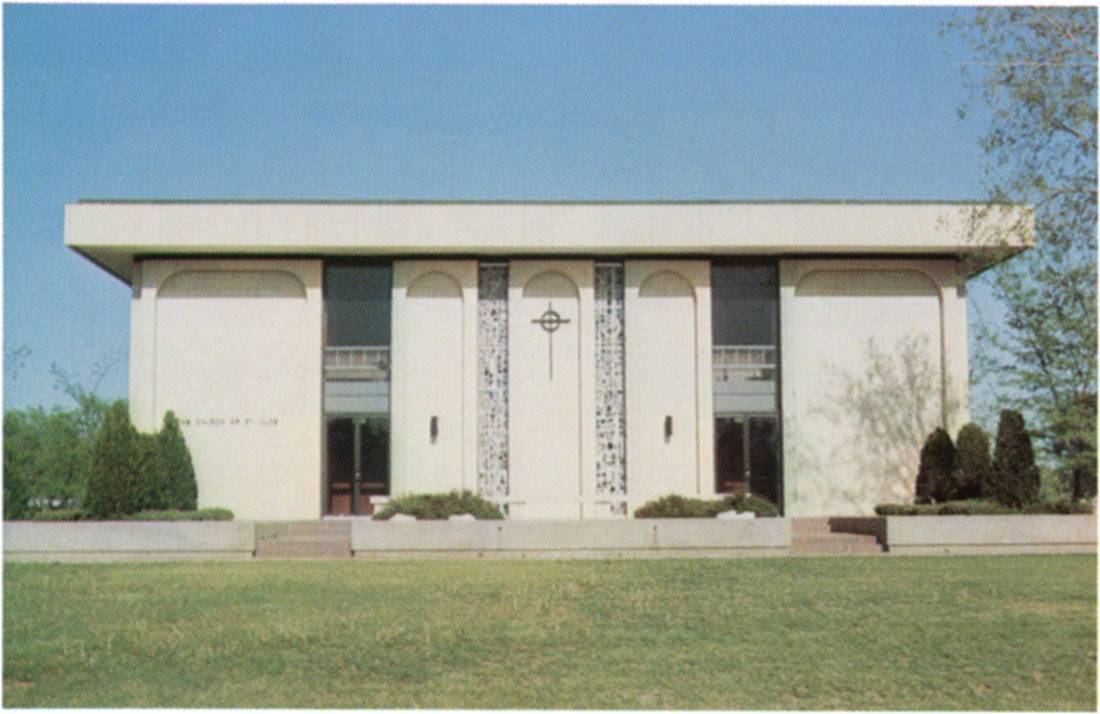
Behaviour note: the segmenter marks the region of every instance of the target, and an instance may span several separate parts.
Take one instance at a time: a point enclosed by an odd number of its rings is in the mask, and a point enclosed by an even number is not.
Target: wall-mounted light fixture
[[[430,419],[430,425],[429,427],[431,443],[436,443],[439,433],[439,429],[438,416],[433,415]]]
[[[673,421],[671,415],[666,415],[664,422],[664,439],[666,443],[669,442],[673,433]]]

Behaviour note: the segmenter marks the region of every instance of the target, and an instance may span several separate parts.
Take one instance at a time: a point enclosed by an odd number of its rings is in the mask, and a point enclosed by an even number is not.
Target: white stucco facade
[[[133,286],[130,363],[130,413],[136,428],[154,432],[169,409],[177,415],[192,455],[200,496],[200,506],[230,506],[238,518],[309,519],[321,515],[321,503],[316,484],[321,455],[321,338],[322,332],[321,263],[315,260],[143,260]]]
[[[336,477],[345,451],[382,448],[383,490],[391,494],[470,489],[506,506],[511,518],[602,518],[627,516],[642,503],[671,493],[714,498],[730,459],[715,454],[731,447],[747,469],[761,469],[751,449],[774,448],[775,498],[789,516],[865,514],[879,502],[911,499],[920,446],[930,430],[944,424],[953,435],[968,420],[965,267],[959,258],[988,249],[971,243],[972,208],[962,204],[493,204],[127,203],[89,202],[66,206],[66,243],[132,286],[130,409],[136,427],[153,431],[169,409],[180,418],[198,476],[200,505],[229,507],[242,519],[314,519],[336,510]],[[328,266],[361,260],[386,269],[387,344],[359,348],[333,347],[326,283]],[[761,297],[776,314],[773,344],[718,345],[711,329],[727,306],[713,293],[714,265],[755,265],[774,275],[774,290]],[[1031,220],[1025,207],[983,213],[983,229]],[[338,374],[335,351],[375,361]],[[372,418],[385,424],[382,442],[363,425]],[[1031,238],[1025,232],[1006,248],[1021,251]]]

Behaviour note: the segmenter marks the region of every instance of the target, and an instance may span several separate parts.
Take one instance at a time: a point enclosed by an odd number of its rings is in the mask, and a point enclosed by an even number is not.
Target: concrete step
[[[828,518],[791,518],[791,529],[792,537],[800,535],[809,535],[830,532]]]
[[[869,555],[882,554],[884,549],[875,533],[853,533],[851,524],[844,519],[823,517],[821,518],[795,518],[791,520],[791,532],[792,536],[791,551],[793,555]]]
[[[340,538],[350,536],[350,523],[330,522],[320,521],[316,522],[292,522],[287,531],[287,536],[322,537],[333,537]]]

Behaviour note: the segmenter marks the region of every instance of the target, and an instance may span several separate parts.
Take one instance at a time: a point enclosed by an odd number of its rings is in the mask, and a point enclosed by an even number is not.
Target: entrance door
[[[369,495],[387,495],[390,489],[389,460],[389,416],[360,416],[330,417],[327,424],[328,484],[328,512],[332,514],[346,514],[369,513],[373,510],[369,503]]]
[[[743,415],[739,416],[718,416],[715,420],[715,458],[716,492],[723,493],[746,491],[779,505],[778,433],[776,417]]]

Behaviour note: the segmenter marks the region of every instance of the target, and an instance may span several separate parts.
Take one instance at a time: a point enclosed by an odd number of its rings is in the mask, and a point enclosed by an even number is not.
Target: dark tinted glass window
[[[714,345],[774,345],[777,341],[777,274],[775,265],[761,265],[713,264],[712,269],[712,339]]]
[[[391,297],[391,268],[387,265],[330,264],[325,267],[324,288],[327,342],[328,346],[386,346],[390,345]]]

